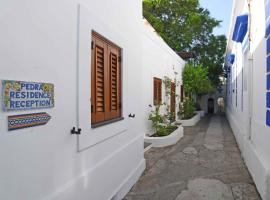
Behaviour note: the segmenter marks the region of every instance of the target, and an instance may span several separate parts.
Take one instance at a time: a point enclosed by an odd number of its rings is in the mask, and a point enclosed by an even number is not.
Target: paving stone
[[[205,138],[205,143],[204,145],[207,149],[212,150],[223,150],[224,147],[223,142],[223,133],[221,125],[220,117],[214,117],[216,118],[212,118],[208,129]]]
[[[193,140],[192,146],[199,146],[204,144],[204,137],[206,133],[204,132],[199,132],[195,137],[194,142]]]
[[[199,200],[234,200],[233,197],[230,187],[218,180],[210,179],[196,179],[188,182],[188,189],[182,192],[176,199],[177,200],[192,200],[190,199]]]
[[[232,184],[231,184],[233,195],[235,200],[255,200],[259,199],[259,197],[256,190],[255,186],[251,184],[245,183],[234,183]]]
[[[191,154],[196,155],[198,154],[197,150],[193,147],[186,147],[183,151],[183,153],[187,154]]]
[[[218,200],[261,200],[258,194],[252,179],[242,158],[238,147],[234,137],[226,119],[224,116],[213,115],[204,117],[195,127],[184,127],[184,137],[175,145],[163,148],[152,148],[145,153],[145,157],[147,165],[146,170],[130,192],[126,195],[125,200]]]

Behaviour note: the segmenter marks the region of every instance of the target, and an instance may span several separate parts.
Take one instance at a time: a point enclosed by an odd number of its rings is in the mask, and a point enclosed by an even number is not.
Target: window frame
[[[155,77],[153,77],[153,104],[154,106],[161,105],[162,103],[162,79]]]
[[[91,82],[90,80],[91,88],[91,121],[90,119],[91,124],[91,128],[95,128],[103,126],[109,124],[117,122],[124,119],[122,106],[123,102],[123,88],[122,83],[123,85],[122,70],[123,72],[122,59],[123,49],[117,45],[100,34],[92,30],[91,51],[91,71],[90,69],[91,77]],[[103,102],[104,112],[103,110],[104,119],[97,119],[98,113],[96,110],[97,102],[96,104],[97,80],[96,76],[97,64],[96,49],[97,41],[103,43],[104,47],[103,68]],[[112,109],[112,76],[112,57],[113,53],[116,57],[116,66],[114,66],[115,72],[114,76],[117,76],[115,83],[116,85],[116,109]]]
[[[170,112],[173,113],[174,120],[175,122],[176,114],[176,84],[173,82],[171,82],[171,89],[170,93],[171,91],[170,98]]]

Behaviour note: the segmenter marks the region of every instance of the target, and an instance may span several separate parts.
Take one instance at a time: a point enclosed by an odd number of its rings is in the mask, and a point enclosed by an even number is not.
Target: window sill
[[[92,124],[91,127],[92,129],[104,126],[110,124],[120,121],[124,120],[124,117],[121,117],[117,118],[109,120],[103,122],[95,123],[97,124]]]

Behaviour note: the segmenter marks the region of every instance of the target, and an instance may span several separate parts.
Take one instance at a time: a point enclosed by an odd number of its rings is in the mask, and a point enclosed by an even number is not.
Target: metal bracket
[[[82,129],[78,128],[77,132],[74,126],[71,130],[71,134],[81,135],[79,134],[81,134],[81,130]]]
[[[130,112],[129,117],[131,118],[135,118],[135,114],[132,115]]]

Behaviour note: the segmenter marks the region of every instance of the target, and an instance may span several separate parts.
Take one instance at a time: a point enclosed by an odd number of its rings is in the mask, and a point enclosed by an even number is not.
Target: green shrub
[[[160,105],[156,105],[158,106],[155,106],[155,110],[150,113],[148,120],[151,120],[152,122],[152,126],[155,132],[157,132],[158,127],[160,123],[163,123],[163,117],[160,113]]]
[[[177,125],[169,124],[166,128],[171,132],[175,131],[178,127]]]
[[[166,124],[169,120],[166,116],[162,116],[160,113],[160,105],[159,105],[154,108],[156,109],[152,111],[149,116],[148,120],[151,120],[152,122],[152,126],[154,130],[154,136],[159,137],[166,136],[170,134],[178,128],[178,126],[171,124],[172,123]]]
[[[165,127],[167,126],[159,125],[158,125],[156,133],[156,136],[163,137],[161,136],[166,136],[170,134],[169,130]]]
[[[178,128],[178,126],[169,124],[170,125],[158,125],[157,129],[156,136],[161,137],[169,135],[173,132]]]
[[[186,64],[182,73],[183,83],[185,92],[187,95],[187,96],[191,97],[194,95],[202,95],[213,91],[213,87],[209,78],[208,73],[208,68],[199,65],[195,67],[191,64],[190,63]]]
[[[187,98],[187,99],[184,100],[184,102],[179,104],[179,110],[178,115],[180,119],[188,119],[192,118],[195,114],[195,105],[194,101],[191,100]]]

